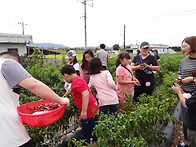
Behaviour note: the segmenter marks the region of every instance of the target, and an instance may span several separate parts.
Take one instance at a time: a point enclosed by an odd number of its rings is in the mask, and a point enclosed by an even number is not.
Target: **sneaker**
[[[182,141],[181,143],[176,145],[176,147],[188,147],[188,145],[187,145]]]

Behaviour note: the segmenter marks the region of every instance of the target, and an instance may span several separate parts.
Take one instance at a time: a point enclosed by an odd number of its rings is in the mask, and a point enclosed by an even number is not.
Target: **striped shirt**
[[[178,73],[179,77],[181,77],[183,79],[187,77],[193,76],[192,75],[193,70],[196,68],[196,58],[193,58],[187,57],[183,59],[182,60],[180,63],[180,68]],[[187,92],[192,93],[192,91],[193,91],[195,87],[194,86],[194,82],[193,82],[186,84],[182,84],[181,87],[183,90],[183,91]]]

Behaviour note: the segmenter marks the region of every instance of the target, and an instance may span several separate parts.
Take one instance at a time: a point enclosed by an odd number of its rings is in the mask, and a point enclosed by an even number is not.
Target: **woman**
[[[135,72],[135,78],[137,78],[138,79],[140,84],[139,86],[137,85],[134,86],[134,100],[138,101],[138,99],[137,99],[140,95],[145,93],[148,95],[152,95],[153,91],[155,87],[155,77],[153,71],[159,71],[159,69],[160,69],[157,61],[155,57],[154,56],[149,54],[149,47],[150,47],[148,42],[142,42],[142,44],[140,46],[140,55],[138,55],[134,57],[131,66],[132,64],[132,68]]]
[[[90,75],[86,73],[88,73],[88,67],[89,63],[94,56],[93,52],[91,52],[93,51],[89,49],[89,50],[84,51],[83,56],[83,57],[80,70],[80,76],[88,83],[89,83]]]
[[[181,87],[184,92],[188,93],[192,93],[192,92],[194,89],[194,82],[187,83],[186,80],[183,80],[184,78],[192,76],[192,73],[193,71],[196,67],[196,36],[186,37],[182,42],[182,53],[186,55],[188,55],[188,57],[186,57],[180,62],[180,66],[178,74],[179,77],[176,79],[177,83],[181,83]],[[184,144],[187,145],[188,145],[188,139],[186,123],[185,121],[186,117],[186,109],[181,105],[182,112],[183,116],[183,126],[184,140]]]

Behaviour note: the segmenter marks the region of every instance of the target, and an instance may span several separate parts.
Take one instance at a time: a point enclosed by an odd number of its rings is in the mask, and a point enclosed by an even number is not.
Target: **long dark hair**
[[[85,54],[89,54],[93,59],[94,55],[92,51],[92,50],[89,49],[85,51],[84,50],[83,57],[81,65],[81,68],[84,70],[88,70],[88,64],[89,64],[85,58]]]
[[[124,58],[127,59],[131,59],[131,58],[128,52],[123,52],[119,54],[117,59],[116,62],[116,67],[117,67],[121,64],[120,59],[123,60]]]
[[[101,73],[102,68],[102,64],[101,60],[97,57],[93,57],[90,62],[89,65],[88,70],[88,74],[96,74]]]
[[[72,63],[71,61],[69,64],[73,63],[73,65],[77,63],[78,63],[78,62],[76,55],[74,59]]]

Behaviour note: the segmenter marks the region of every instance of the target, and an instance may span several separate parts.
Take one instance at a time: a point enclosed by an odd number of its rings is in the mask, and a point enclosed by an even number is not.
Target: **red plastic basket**
[[[55,109],[42,114],[32,114],[32,108],[33,108],[42,104],[53,103],[57,103],[49,100],[40,100],[38,101],[28,103],[18,106],[17,111],[18,109],[18,113],[23,123],[29,126],[34,127],[43,127],[51,124],[56,122],[57,121],[63,116],[65,108],[65,105],[61,105],[60,107]]]

